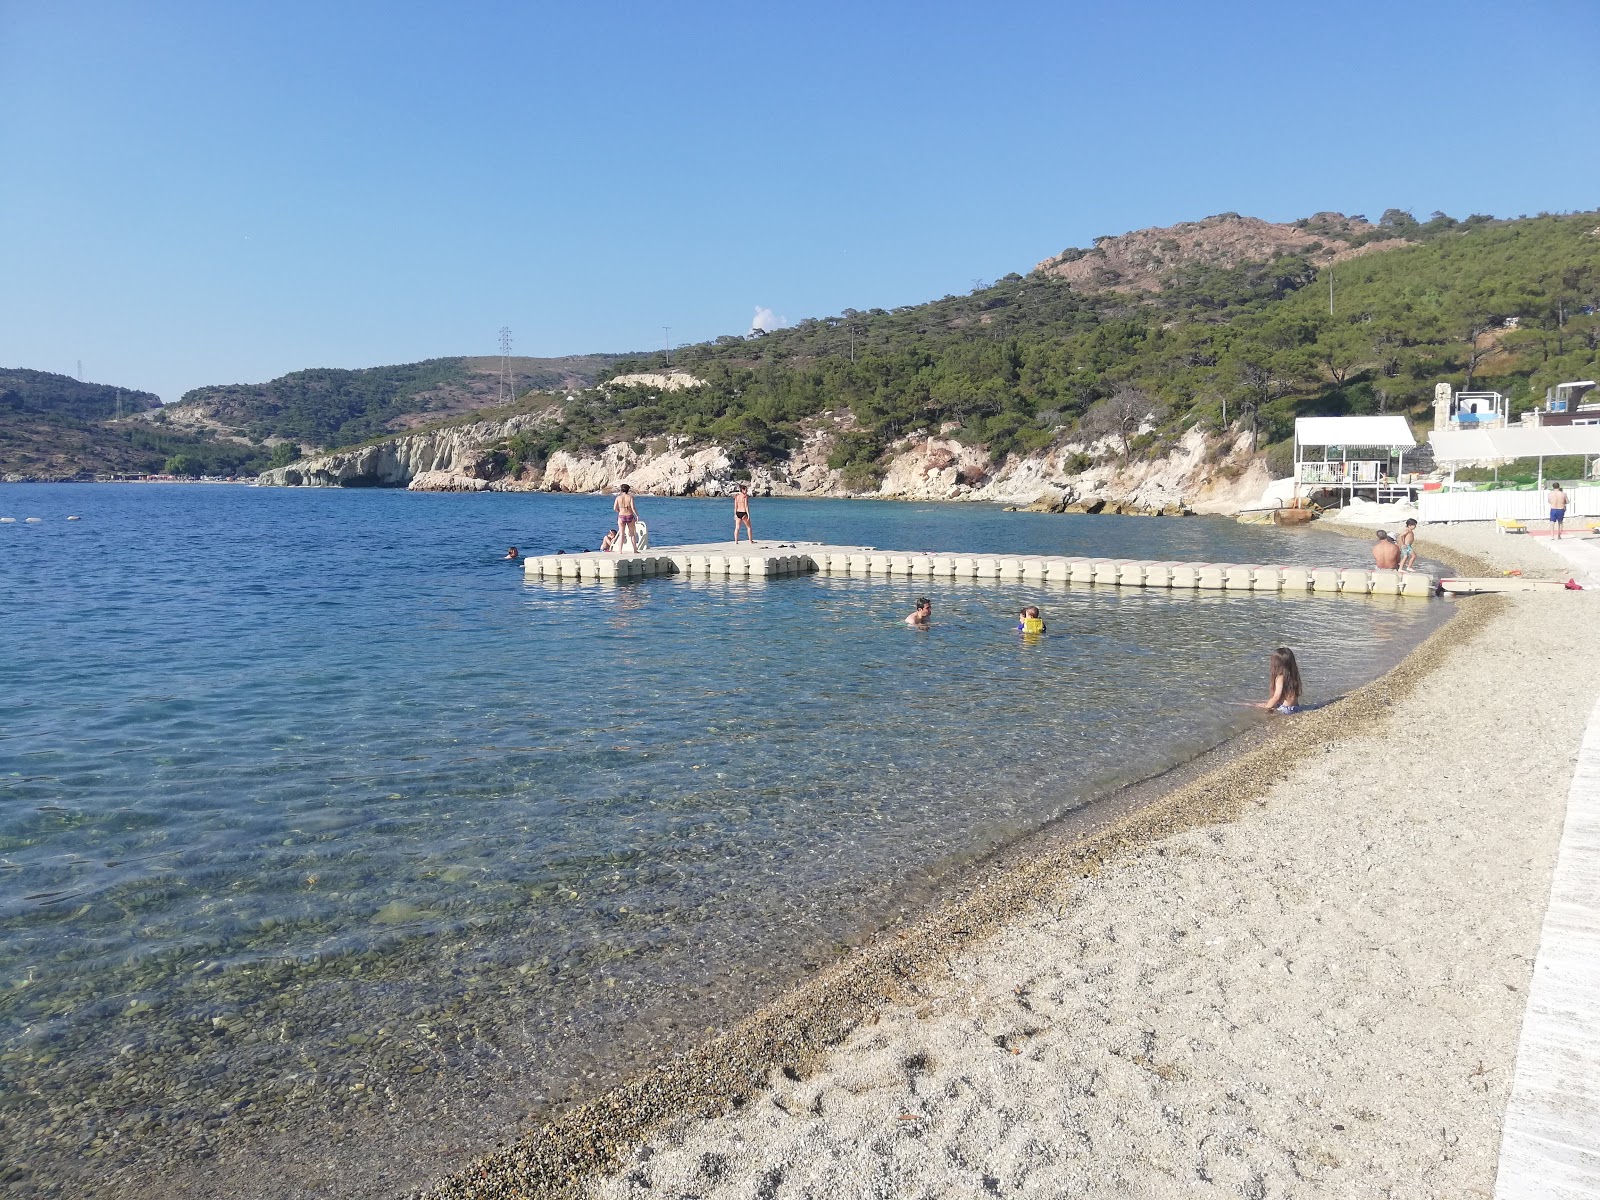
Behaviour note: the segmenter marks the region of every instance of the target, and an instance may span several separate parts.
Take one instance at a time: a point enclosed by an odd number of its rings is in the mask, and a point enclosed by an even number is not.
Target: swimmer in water
[[[1036,606],[1027,606],[1020,610],[1018,627],[1019,631],[1029,634],[1037,634],[1046,632],[1046,623],[1041,619],[1040,609]]]
[[[517,546],[510,546],[502,561],[516,561],[520,559],[520,554]]]
[[[920,628],[927,628],[931,621],[931,600],[925,597],[918,599],[916,609],[905,618],[905,623],[913,627]]]

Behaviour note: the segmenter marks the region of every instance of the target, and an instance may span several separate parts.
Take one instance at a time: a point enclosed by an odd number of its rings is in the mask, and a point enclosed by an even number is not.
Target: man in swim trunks
[[[1385,531],[1379,530],[1376,535],[1376,539],[1371,552],[1377,568],[1385,570],[1394,570],[1399,566],[1401,555],[1400,547],[1391,539]]]
[[[735,543],[738,544],[741,527],[745,532],[749,540],[753,545],[753,531],[750,518],[748,488],[746,484],[740,483],[734,496]]]
[[[614,503],[614,509],[618,518],[618,548],[625,540],[636,553],[638,549],[636,528],[638,517],[630,485],[622,483]]]
[[[1415,569],[1416,556],[1415,543],[1417,521],[1413,518],[1406,521],[1405,527],[1398,539],[1398,544],[1401,551],[1399,570]]]
[[[918,600],[916,609],[905,618],[905,623],[911,626],[919,628],[925,628],[931,623],[931,600],[923,596]]]
[[[1568,502],[1567,497],[1561,486],[1557,484],[1548,492],[1549,516],[1553,537],[1558,540],[1563,536],[1565,514]]]

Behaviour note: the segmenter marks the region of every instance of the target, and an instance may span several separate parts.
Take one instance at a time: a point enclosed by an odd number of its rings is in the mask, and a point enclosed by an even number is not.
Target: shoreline
[[[629,1150],[675,1125],[703,1122],[733,1114],[780,1076],[799,1080],[883,1009],[912,1002],[920,979],[943,960],[1003,934],[1018,915],[1047,902],[1066,881],[1092,878],[1117,860],[1181,833],[1232,820],[1250,803],[1321,752],[1329,737],[1351,737],[1381,727],[1391,704],[1415,693],[1460,643],[1485,631],[1513,607],[1504,597],[1475,597],[1382,677],[1291,722],[1249,730],[1167,771],[1123,789],[998,849],[958,873],[967,895],[940,900],[902,925],[888,927],[719,1037],[593,1099],[559,1109],[515,1145],[490,1155],[416,1195],[439,1198],[579,1195],[586,1184],[623,1168]],[[1464,572],[1491,569],[1473,550],[1432,542],[1431,555]]]

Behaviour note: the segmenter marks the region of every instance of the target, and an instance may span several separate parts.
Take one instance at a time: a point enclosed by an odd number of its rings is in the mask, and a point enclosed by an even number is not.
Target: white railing
[[[1388,463],[1375,460],[1328,462],[1301,462],[1296,464],[1296,481],[1303,484],[1373,487],[1383,482]]]
[[[1547,492],[1502,490],[1479,492],[1424,492],[1419,499],[1419,510],[1423,522],[1484,521],[1503,519],[1533,520],[1546,518],[1548,514]],[[1600,487],[1581,487],[1567,490],[1569,517],[1600,517]]]

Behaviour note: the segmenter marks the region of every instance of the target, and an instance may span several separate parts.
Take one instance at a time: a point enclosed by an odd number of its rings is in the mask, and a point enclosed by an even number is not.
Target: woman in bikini
[[[637,513],[629,484],[622,483],[614,503],[614,509],[618,518],[618,535],[616,543],[618,547],[625,541],[636,553],[638,548],[637,521]]]
[[[1267,701],[1260,703],[1258,707],[1283,715],[1290,715],[1300,711],[1300,700],[1302,685],[1296,659],[1292,650],[1286,647],[1279,647],[1271,655],[1270,664],[1271,694]]]

